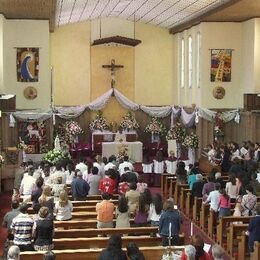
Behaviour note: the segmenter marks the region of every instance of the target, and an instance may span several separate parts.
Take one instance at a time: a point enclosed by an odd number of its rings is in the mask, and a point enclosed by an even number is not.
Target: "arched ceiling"
[[[66,24],[95,19],[102,17],[116,17],[155,25],[170,29],[172,33],[180,31],[202,21],[243,21],[255,17],[260,17],[260,0],[0,0],[0,12],[8,19],[48,19],[50,22],[50,31],[54,30],[55,26],[60,26]]]

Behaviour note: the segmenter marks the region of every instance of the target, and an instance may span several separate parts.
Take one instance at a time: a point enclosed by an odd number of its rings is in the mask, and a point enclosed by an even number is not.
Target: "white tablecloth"
[[[112,155],[116,155],[117,156],[120,150],[123,149],[127,149],[127,153],[130,159],[136,162],[142,162],[142,150],[143,144],[140,142],[103,142],[102,145],[102,156],[108,157]]]

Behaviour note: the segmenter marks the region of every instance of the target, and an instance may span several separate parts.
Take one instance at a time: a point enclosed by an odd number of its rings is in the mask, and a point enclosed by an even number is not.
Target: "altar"
[[[129,159],[134,161],[135,162],[142,162],[143,146],[142,142],[137,141],[135,142],[102,142],[102,156],[104,156],[108,158],[112,155],[116,155],[119,154],[120,150],[124,149],[129,157]]]
[[[110,131],[96,131],[92,133],[92,151],[96,152],[97,153],[101,152],[101,144],[104,142],[113,142],[116,134]],[[128,132],[123,131],[123,132],[126,136],[126,141],[129,142],[133,142],[137,140],[137,135],[136,131],[126,131]]]

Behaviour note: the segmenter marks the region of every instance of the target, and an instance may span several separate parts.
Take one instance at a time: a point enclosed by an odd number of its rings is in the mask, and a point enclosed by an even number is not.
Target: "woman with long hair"
[[[226,192],[229,196],[231,200],[231,201],[235,201],[238,195],[239,189],[236,183],[236,179],[234,174],[230,175],[229,180],[226,184],[226,189],[225,187]]]
[[[151,225],[154,226],[159,226],[159,221],[162,211],[163,207],[163,203],[162,196],[158,193],[156,193],[153,198],[153,201],[150,205],[148,217],[148,220],[151,221]]]
[[[118,206],[116,210],[116,228],[129,227],[130,227],[130,214],[128,204],[128,202],[125,196],[121,196],[118,201]]]
[[[147,225],[148,216],[149,206],[146,202],[146,199],[144,194],[140,194],[138,206],[135,213],[135,217],[134,220],[135,226],[143,226]]]
[[[221,189],[220,192],[221,196],[220,194],[219,203],[219,217],[229,216],[231,215],[230,208],[231,207],[230,202],[230,196],[227,194],[225,189]]]
[[[98,259],[101,260],[127,260],[127,258],[126,254],[122,249],[122,239],[120,235],[114,234],[109,238],[108,243],[108,245],[106,249],[103,249]]]
[[[71,213],[73,210],[73,206],[71,201],[69,200],[68,199],[67,191],[64,190],[60,192],[59,199],[55,204],[54,211],[55,214],[56,212],[56,220],[64,221],[65,220],[69,220],[72,218],[72,214]]]
[[[43,187],[42,195],[40,196],[38,200],[40,205],[43,207],[43,206],[48,207],[49,211],[49,212],[50,217],[53,217],[54,202],[54,198],[51,195],[51,187],[47,185]]]

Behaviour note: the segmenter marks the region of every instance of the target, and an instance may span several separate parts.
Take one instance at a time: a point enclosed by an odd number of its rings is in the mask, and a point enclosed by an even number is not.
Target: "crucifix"
[[[110,65],[102,65],[103,68],[106,68],[110,70],[111,72],[111,88],[114,88],[115,84],[115,75],[116,69],[119,69],[125,67],[122,65],[116,65],[115,63],[115,59],[113,59],[112,58],[111,63]]]

